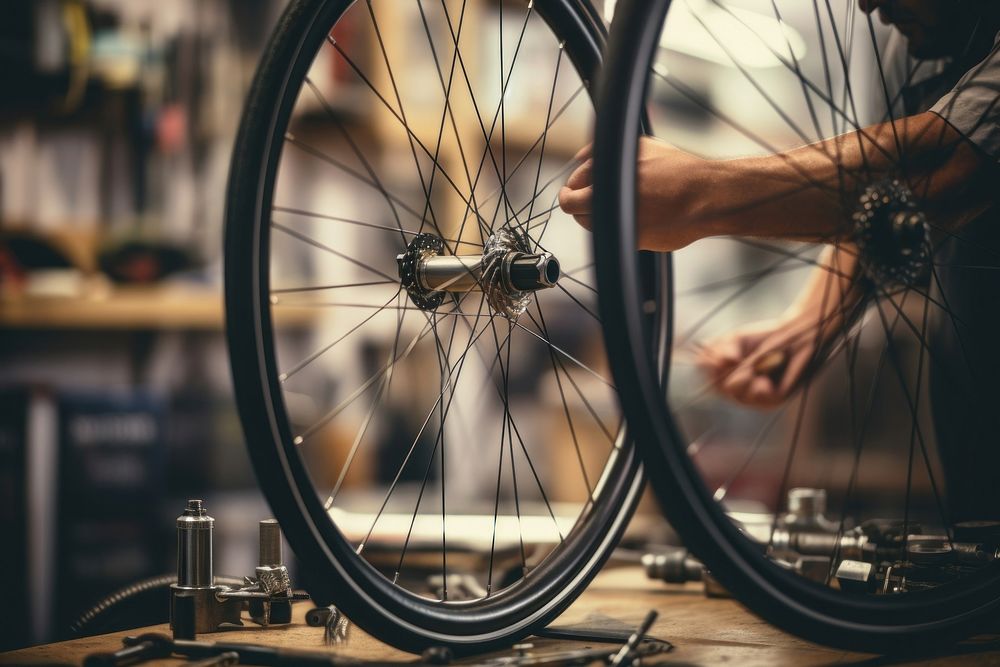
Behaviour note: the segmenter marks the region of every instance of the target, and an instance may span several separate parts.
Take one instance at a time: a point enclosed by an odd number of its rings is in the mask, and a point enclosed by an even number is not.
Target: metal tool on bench
[[[529,643],[514,645],[514,654],[486,657],[478,660],[476,664],[491,667],[507,667],[587,665],[613,665],[619,667],[626,667],[640,663],[642,658],[669,652],[673,648],[670,643],[662,640],[647,638],[647,633],[658,615],[655,610],[651,610],[637,628],[629,636],[620,648],[612,647],[557,650],[548,652],[536,651],[534,645]]]
[[[786,510],[776,515],[768,513],[730,512],[730,517],[743,533],[759,543],[761,549],[778,565],[826,586],[834,579],[841,590],[880,595],[931,589],[1000,560],[1000,521],[978,521],[955,524],[952,535],[940,527],[926,529],[917,522],[894,519],[869,518],[859,522],[846,514],[839,523],[826,517],[826,491],[814,488],[793,488],[788,491]],[[714,579],[702,563],[682,547],[669,547],[642,556],[641,561],[649,577],[671,583],[702,581],[709,597],[728,596],[728,592]]]
[[[177,519],[178,581],[171,586],[170,623],[176,637],[191,639],[198,633],[212,632],[228,626],[240,626],[244,603],[248,606],[252,620],[261,625],[291,622],[291,602],[308,598],[307,594],[293,592],[287,568],[282,562],[280,528],[274,519],[260,522],[259,564],[253,577],[244,577],[244,586],[234,587],[217,584],[214,576],[213,553],[214,520],[207,512],[201,500],[189,500],[185,510]]]
[[[300,666],[340,667],[346,665],[360,665],[364,666],[414,664],[421,663],[364,661],[327,652],[280,649],[261,645],[224,642],[208,642],[174,638],[157,633],[123,638],[123,648],[115,653],[102,653],[89,656],[85,661],[85,667],[123,667],[173,656],[187,658],[200,667],[235,664],[278,666]],[[604,664],[625,667],[637,664],[642,658],[666,653],[673,648],[669,642],[648,637],[647,633],[658,615],[655,610],[649,612],[642,622],[621,647],[613,647],[557,650],[548,652],[535,651],[532,644],[514,645],[512,654],[483,656],[475,664],[520,667],[531,665],[587,665]],[[422,655],[422,664],[450,664],[454,657],[446,648],[431,648]]]
[[[348,639],[350,628],[350,623],[346,616],[334,604],[326,607],[318,607],[306,612],[306,623],[311,627],[324,627],[324,642],[328,647],[343,643]]]
[[[839,531],[839,524],[826,517],[826,493],[824,489],[794,488],[787,491],[787,510],[776,515],[763,512],[730,512],[730,516],[743,532],[760,543],[762,552],[766,550],[776,562],[790,570],[820,583],[826,583],[829,577],[831,556],[835,553],[842,557],[851,557],[861,553],[864,542],[854,531]],[[729,593],[712,575],[699,560],[682,547],[670,547],[642,556],[641,562],[649,578],[674,583],[702,581],[707,597],[730,597]]]
[[[150,633],[134,637],[127,637],[122,640],[125,647],[121,653],[138,646],[149,647],[147,660],[176,656],[199,661],[217,659],[227,654],[236,653],[239,664],[278,667],[339,667],[347,665],[364,665],[374,667],[381,665],[397,666],[402,663],[365,661],[345,657],[326,651],[308,651],[277,648],[262,645],[227,642],[207,642],[195,640],[175,639],[163,634]],[[134,660],[127,662],[94,662],[86,667],[122,667],[139,662]]]
[[[141,663],[147,661],[166,658],[170,655],[169,646],[164,642],[145,639],[141,641],[125,642],[124,648],[112,653],[97,653],[87,656],[83,663],[84,667],[124,667]]]

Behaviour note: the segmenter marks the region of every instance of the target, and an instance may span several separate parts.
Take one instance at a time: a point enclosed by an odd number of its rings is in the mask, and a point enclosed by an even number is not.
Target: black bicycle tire
[[[609,35],[608,49],[599,92],[594,151],[595,253],[600,310],[609,352],[627,350],[631,353],[608,356],[627,420],[650,475],[650,482],[665,514],[689,548],[736,598],[771,624],[811,641],[840,648],[883,653],[905,653],[930,649],[974,634],[1000,611],[1000,571],[994,566],[965,582],[935,591],[874,598],[842,595],[774,565],[734,525],[713,498],[685,452],[686,445],[666,405],[648,349],[649,332],[643,321],[642,302],[634,263],[636,239],[634,227],[636,159],[649,78],[648,71],[671,0],[620,1]]]
[[[508,643],[551,621],[569,605],[600,568],[621,535],[645,485],[635,447],[626,447],[609,497],[618,499],[594,512],[580,536],[588,548],[554,558],[532,573],[532,590],[515,597],[498,595],[483,602],[436,608],[395,587],[361,560],[328,519],[317,499],[301,492],[309,478],[297,457],[287,455],[291,439],[274,405],[281,400],[277,387],[270,312],[264,299],[267,283],[267,224],[262,224],[270,202],[280,150],[273,149],[277,129],[286,126],[294,94],[289,94],[294,81],[300,82],[313,49],[351,3],[344,0],[295,0],[283,15],[262,60],[249,95],[233,155],[227,199],[225,235],[225,284],[227,335],[236,398],[253,465],[260,484],[298,559],[311,573],[311,591],[316,598],[335,602],[365,631],[401,649],[417,651],[431,645],[447,645],[458,650],[481,650]],[[535,3],[535,7],[550,25],[562,20],[566,53],[580,72],[595,72],[600,60],[604,26],[594,23],[591,13],[577,0]],[[645,271],[653,285],[656,268],[651,258]]]

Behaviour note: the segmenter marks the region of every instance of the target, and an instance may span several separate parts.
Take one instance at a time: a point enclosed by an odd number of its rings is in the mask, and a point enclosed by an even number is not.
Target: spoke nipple
[[[301,445],[304,441],[303,437],[301,436],[297,436],[293,439],[293,443],[296,445]]]
[[[286,132],[285,135],[286,140],[294,142],[296,139],[294,135],[290,132]]]
[[[279,299],[275,296],[271,296],[269,300],[271,305],[278,305]]]
[[[559,49],[562,50],[563,50],[566,44],[565,40],[564,40],[559,43]]]
[[[283,383],[288,379],[288,375],[284,373],[280,375],[279,376],[279,382]]]

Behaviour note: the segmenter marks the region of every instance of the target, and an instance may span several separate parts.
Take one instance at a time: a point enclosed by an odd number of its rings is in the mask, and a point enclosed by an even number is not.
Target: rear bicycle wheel
[[[813,641],[855,650],[906,651],[931,648],[982,629],[1000,609],[995,467],[980,471],[962,461],[988,460],[998,397],[984,380],[996,366],[990,319],[969,300],[997,293],[998,237],[981,223],[954,221],[965,202],[934,208],[928,184],[944,172],[908,158],[906,100],[934,64],[910,58],[894,84],[885,34],[855,4],[762,2],[755,12],[731,2],[621,1],[613,22],[595,135],[595,244],[602,313],[609,349],[634,351],[609,357],[625,411],[664,511],[687,545],[734,596],[771,623]],[[640,113],[650,112],[655,135],[703,158],[778,154],[796,147],[830,167],[828,180],[800,171],[787,179],[785,196],[814,192],[859,235],[809,244],[742,237],[705,239],[675,253],[669,301],[672,330],[669,398],[664,402],[642,318],[643,302],[633,260],[637,239],[637,165]],[[713,382],[694,373],[692,359],[717,336],[780,313],[815,270],[826,271],[830,287],[817,316],[799,335],[817,342],[807,363],[823,369],[808,376],[784,405],[770,415],[715,397]],[[839,135],[862,142],[866,162],[850,167],[828,139]],[[955,56],[976,63],[977,24],[974,20]],[[854,289],[864,296],[832,317],[827,306]],[[943,131],[938,147],[949,155],[968,146]],[[916,243],[888,229],[917,220]],[[775,203],[749,197],[744,214]],[[865,135],[882,122],[883,141]],[[831,256],[858,268],[843,272]]]
[[[527,634],[561,613],[596,573],[623,531],[644,484],[640,464],[625,430],[605,368],[587,234],[557,218],[555,194],[593,120],[589,84],[601,58],[602,28],[581,2],[510,3],[479,0],[407,3],[295,0],[284,14],[253,83],[234,154],[226,222],[226,301],[229,350],[240,414],[257,477],[297,557],[309,571],[310,591],[318,600],[334,602],[359,626],[382,640],[409,651],[440,644],[480,650]],[[653,291],[660,269],[648,259],[642,272]]]

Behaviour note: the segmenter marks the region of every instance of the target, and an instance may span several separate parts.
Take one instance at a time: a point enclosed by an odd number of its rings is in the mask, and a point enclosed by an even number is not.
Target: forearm
[[[948,124],[932,112],[897,121],[880,125],[772,156],[725,161],[713,164],[712,187],[719,195],[705,200],[699,213],[710,235],[736,235],[832,242],[848,238],[852,231],[851,216],[857,196],[865,187],[892,176],[909,184],[937,226],[953,228],[994,204],[995,196],[990,185],[996,166],[983,157]]]
[[[864,290],[858,278],[860,270],[856,248],[850,244],[825,247],[816,261],[816,266],[796,300],[785,313],[787,318],[811,323],[822,328],[827,339],[830,333],[839,331],[863,296]]]

